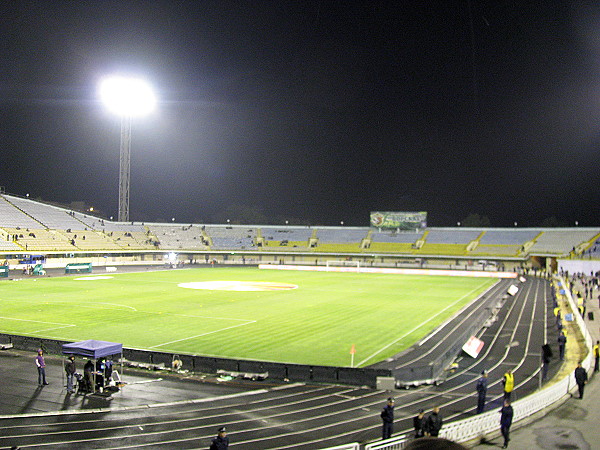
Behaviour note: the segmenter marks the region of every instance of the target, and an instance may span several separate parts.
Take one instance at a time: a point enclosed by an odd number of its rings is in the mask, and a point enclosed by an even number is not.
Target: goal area
[[[360,272],[360,261],[346,260],[327,260],[326,265],[327,271],[336,271],[341,272],[339,271],[350,272]]]

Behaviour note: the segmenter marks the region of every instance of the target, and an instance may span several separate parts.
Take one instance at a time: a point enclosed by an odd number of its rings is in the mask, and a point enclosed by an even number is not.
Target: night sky
[[[133,121],[130,220],[208,223],[252,215],[258,220],[323,225],[368,225],[370,211],[428,211],[430,226],[454,226],[472,212],[489,218],[492,226],[536,226],[552,216],[567,226],[599,226],[600,210],[600,4],[596,1],[401,1],[285,1],[183,1],[89,1],[1,1],[0,6],[0,184],[7,192],[66,204],[80,200],[110,216],[117,216],[120,122],[98,99],[98,83],[105,75],[118,74],[145,78],[155,89],[159,105],[153,114]]]

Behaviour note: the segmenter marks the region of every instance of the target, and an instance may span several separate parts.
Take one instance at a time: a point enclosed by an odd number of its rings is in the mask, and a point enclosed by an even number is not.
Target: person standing
[[[220,427],[218,430],[218,434],[216,438],[213,439],[209,450],[227,450],[229,447],[229,439],[227,436],[227,432],[225,427]]]
[[[484,411],[485,404],[488,385],[487,371],[482,371],[481,376],[477,382],[476,388],[478,396],[477,411],[476,413],[479,414]]]
[[[390,397],[387,401],[387,405],[383,409],[380,415],[382,419],[383,423],[382,430],[382,440],[388,439],[392,437],[393,430],[394,412],[394,399]]]
[[[506,373],[505,373],[503,377],[502,382],[504,386],[504,399],[510,401],[511,397],[511,394],[514,388],[514,374],[513,374],[511,369],[508,369]]]
[[[440,409],[438,406],[434,406],[432,413],[428,417],[426,421],[425,428],[425,432],[427,436],[436,437],[439,435],[439,432],[443,424],[443,420],[440,414],[439,415]]]
[[[588,378],[586,370],[582,366],[581,360],[579,361],[575,370],[574,374],[576,383],[578,387],[579,393],[579,399],[583,398],[585,384],[587,384]]]
[[[413,418],[413,424],[415,432],[415,438],[420,438],[424,436],[424,409],[420,409],[418,415]]]
[[[552,358],[552,352],[550,347],[547,343],[542,346],[542,380],[546,381],[548,372],[551,356]]]
[[[501,429],[501,433],[504,439],[504,442],[502,448],[507,448],[509,441],[510,428],[512,423],[513,415],[513,409],[510,403],[510,400],[506,399],[505,398],[503,406],[500,411],[501,415],[500,421]]]
[[[563,330],[561,332],[557,340],[558,340],[559,354],[559,358],[562,362],[564,359],[564,357],[567,339],[565,334]]]
[[[593,348],[593,354],[595,362],[594,371],[595,372],[599,372],[600,368],[600,340],[597,340],[596,343]]]
[[[74,392],[73,385],[74,377],[76,370],[75,362],[74,359],[75,359],[73,355],[70,355],[65,363],[65,367],[67,386],[67,393],[70,394]]]
[[[38,375],[38,382],[39,386],[42,386],[50,384],[46,382],[45,367],[46,367],[45,362],[45,360],[43,354],[43,350],[39,349],[41,350],[38,350],[38,354],[35,359],[36,367],[37,365]]]

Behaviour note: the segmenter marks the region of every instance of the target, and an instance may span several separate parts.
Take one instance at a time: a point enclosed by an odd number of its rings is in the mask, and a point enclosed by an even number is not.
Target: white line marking
[[[55,325],[68,326],[75,326],[72,324],[68,324],[52,322],[42,321],[27,319],[23,319],[7,317],[0,317],[0,319],[9,320],[21,321],[28,322],[33,322],[43,324]]]
[[[228,327],[223,328],[205,333],[180,339],[149,347],[150,348],[155,348],[171,344],[204,336],[235,328],[247,325],[254,323],[256,323],[256,321],[249,321],[249,322],[242,324],[235,325]]]
[[[418,325],[400,337],[386,345],[358,363],[357,366],[360,366],[371,359],[378,354],[384,351],[388,348],[420,328],[448,309],[464,299],[466,297],[470,295],[477,290],[481,288],[481,285],[480,285],[464,295],[463,296],[447,306],[431,317]]]
[[[31,331],[31,333],[40,333],[54,330],[59,329],[67,328],[72,327],[76,327],[76,325],[66,325],[64,326],[56,327],[44,329],[39,330]]]
[[[138,311],[137,309],[131,306],[119,304],[110,303],[100,302],[89,302],[88,305],[94,305],[92,304],[99,305],[107,305],[120,307],[124,308],[128,308],[134,311]],[[84,306],[82,305],[77,305],[80,306]]]
[[[182,314],[177,314],[165,313],[166,315],[184,317],[196,318],[207,319],[219,320],[238,321],[242,321],[248,323],[253,322],[257,322],[255,321],[250,321],[246,319],[223,317],[201,316]],[[159,314],[161,313],[153,312],[141,311],[139,312],[143,312],[147,314]]]

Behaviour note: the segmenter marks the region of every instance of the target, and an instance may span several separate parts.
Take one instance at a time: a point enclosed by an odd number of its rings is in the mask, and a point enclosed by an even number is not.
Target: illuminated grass
[[[355,362],[369,365],[397,353],[410,346],[492,285],[495,280],[476,278],[280,271],[264,271],[252,268],[217,268],[114,274],[112,279],[76,281],[74,276],[0,281],[0,332],[75,341],[87,339],[96,339],[122,342],[125,346],[181,353],[308,364],[349,366],[351,345],[356,345]],[[181,283],[212,280],[265,281],[297,284],[297,289],[281,291],[247,292],[197,290],[177,287]],[[401,340],[397,339],[414,329],[416,330]]]

